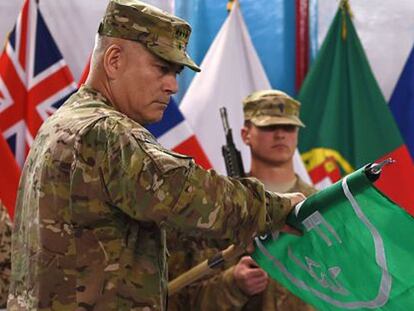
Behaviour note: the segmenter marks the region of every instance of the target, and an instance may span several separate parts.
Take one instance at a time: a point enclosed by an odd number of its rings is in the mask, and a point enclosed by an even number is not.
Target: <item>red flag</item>
[[[15,202],[19,179],[19,169],[9,148],[4,138],[0,134],[0,152],[1,156],[0,167],[0,199],[6,207],[9,212],[10,217],[13,218],[14,212]]]

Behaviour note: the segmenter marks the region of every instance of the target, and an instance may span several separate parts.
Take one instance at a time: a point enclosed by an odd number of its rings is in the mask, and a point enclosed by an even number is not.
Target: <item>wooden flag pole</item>
[[[170,296],[176,293],[185,287],[191,284],[205,276],[213,273],[219,271],[218,268],[222,267],[225,262],[230,262],[242,255],[245,251],[245,249],[239,246],[231,245],[230,246],[213,257],[209,259],[204,261],[196,266],[185,272],[173,280],[168,284],[168,295]]]

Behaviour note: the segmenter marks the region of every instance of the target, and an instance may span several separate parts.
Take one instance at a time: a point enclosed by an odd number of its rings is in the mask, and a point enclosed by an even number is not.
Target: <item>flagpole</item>
[[[207,259],[185,272],[168,283],[168,295],[172,296],[183,288],[191,284],[205,276],[221,270],[219,270],[225,263],[232,262],[236,259],[240,257],[245,251],[244,247],[233,245],[233,244],[224,250],[219,252],[211,258]]]

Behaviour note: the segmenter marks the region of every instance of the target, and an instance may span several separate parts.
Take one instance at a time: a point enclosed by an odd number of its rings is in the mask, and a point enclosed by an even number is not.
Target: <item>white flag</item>
[[[234,5],[232,10],[210,47],[201,65],[202,72],[196,75],[185,95],[180,106],[181,110],[191,126],[213,167],[220,173],[225,174],[225,166],[220,147],[226,143],[220,116],[219,107],[227,107],[229,122],[237,148],[241,151],[245,169],[250,169],[250,152],[241,139],[240,131],[243,125],[243,119],[242,100],[253,91],[271,89],[271,86],[253,45],[238,5]],[[297,150],[294,159],[295,170],[306,182],[311,183],[310,179]]]

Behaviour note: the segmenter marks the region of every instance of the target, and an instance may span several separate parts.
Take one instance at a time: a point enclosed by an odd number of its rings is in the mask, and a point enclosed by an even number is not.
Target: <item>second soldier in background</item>
[[[280,193],[291,192],[302,192],[306,197],[316,192],[314,188],[302,181],[300,177],[294,173],[293,158],[297,146],[299,128],[304,126],[299,117],[300,103],[281,91],[273,90],[266,90],[252,93],[243,101],[244,123],[241,134],[244,142],[250,148],[252,160],[249,175],[257,178],[264,183],[266,189]],[[190,286],[170,299],[170,310],[193,310],[216,311],[220,310],[307,311],[314,310],[311,306],[302,301],[275,281],[270,279],[264,271],[257,267],[256,263],[248,256],[244,256],[221,272]],[[180,243],[169,246],[173,251],[169,263],[170,277],[176,277],[199,262],[214,255],[219,248],[223,248],[227,245],[217,245],[217,248],[208,247],[205,241],[190,239],[180,239]],[[176,249],[179,244],[181,249]]]

